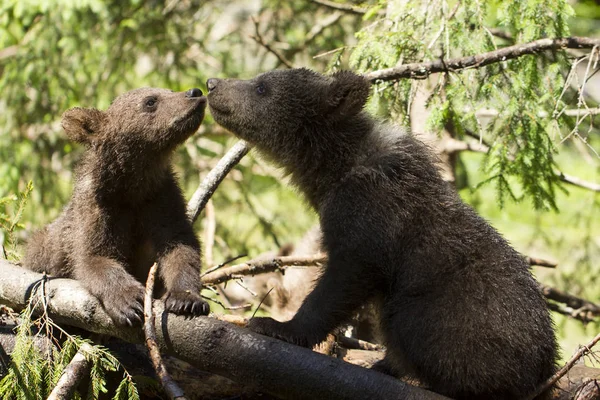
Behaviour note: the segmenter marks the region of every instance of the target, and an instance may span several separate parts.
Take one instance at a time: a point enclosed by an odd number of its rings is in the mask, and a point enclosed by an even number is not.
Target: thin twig
[[[157,268],[156,261],[149,270],[144,300],[144,314],[145,320],[144,324],[145,342],[147,348],[155,371],[160,380],[166,394],[172,400],[177,399],[186,400],[184,392],[170,376],[162,360],[156,338],[156,333],[154,328],[155,318],[152,309],[152,305],[154,285]]]
[[[327,261],[327,256],[323,254],[319,254],[315,256],[292,256],[278,257],[271,259],[263,260],[265,259],[252,260],[245,263],[232,266],[215,271],[205,275],[201,278],[203,284],[218,284],[238,277],[282,270],[291,266],[318,266],[323,264]]]
[[[523,44],[518,44],[489,52],[480,54],[447,60],[438,60],[427,62],[406,64],[395,67],[370,72],[365,74],[365,78],[372,82],[379,81],[393,81],[405,78],[416,79],[426,79],[430,74],[442,72],[457,72],[465,69],[482,67],[487,65],[521,57],[521,56],[535,54],[543,51],[552,50],[557,50],[569,48],[592,48],[596,46],[600,46],[600,39],[589,38],[585,37],[567,37],[569,38],[541,39]]]
[[[231,258],[227,260],[222,263],[210,268],[200,275],[201,278],[210,273],[222,268],[223,267],[228,264],[239,259],[247,256],[247,254],[242,254]]]
[[[531,400],[535,398],[542,393],[549,389],[575,365],[579,359],[591,351],[592,347],[596,345],[600,340],[600,333],[586,345],[578,349],[578,350],[568,362],[558,371],[551,377],[536,389],[537,390],[525,399],[527,400]]]
[[[255,316],[257,312],[260,308],[264,301],[268,296],[274,288],[275,287],[271,287],[263,297],[257,306],[250,318],[251,321]]]
[[[90,368],[90,363],[84,353],[91,354],[93,350],[91,345],[84,343],[65,368],[59,380],[47,399],[50,400],[66,400],[71,399],[76,387],[83,378],[88,375]]]
[[[242,158],[248,153],[250,147],[245,141],[238,141],[207,175],[193,195],[187,206],[187,213],[189,221],[195,222],[204,207],[219,185],[232,168],[239,163]]]
[[[251,17],[255,27],[255,35],[251,35],[250,37],[263,47],[269,52],[273,54],[278,60],[288,68],[293,68],[293,64],[288,60],[287,60],[285,56],[275,49],[266,41],[264,39],[260,33],[259,27],[259,23],[258,19],[254,16]]]

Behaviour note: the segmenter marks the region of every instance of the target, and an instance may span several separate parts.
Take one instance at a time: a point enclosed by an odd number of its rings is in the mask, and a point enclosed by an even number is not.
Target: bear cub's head
[[[137,153],[159,153],[171,150],[183,142],[197,130],[203,119],[206,106],[206,98],[200,90],[196,88],[183,92],[175,92],[166,89],[150,88],[140,88],[125,93],[115,99],[106,111],[76,107],[65,112],[62,117],[62,126],[69,138],[74,141],[93,148],[108,145],[112,148],[116,147],[121,150],[131,150]]]
[[[277,70],[264,73],[250,80],[222,79],[211,78],[207,81],[209,106],[213,118],[220,124],[242,138],[260,147],[273,149],[278,139],[291,140],[298,136],[315,134],[315,129],[321,132],[330,132],[341,123],[346,123],[361,112],[369,96],[369,83],[362,77],[349,71],[342,71],[326,76],[304,68],[299,69]],[[308,138],[312,141],[319,138]]]

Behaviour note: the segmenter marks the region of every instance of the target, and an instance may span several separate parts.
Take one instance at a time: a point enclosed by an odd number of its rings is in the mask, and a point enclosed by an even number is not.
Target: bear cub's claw
[[[127,326],[132,327],[141,325],[144,318],[143,304],[144,300],[144,289],[140,284],[130,286],[127,290],[114,291],[102,299],[103,306],[113,321],[120,326]]]
[[[256,333],[271,337],[304,347],[311,347],[320,341],[311,340],[308,336],[297,333],[290,322],[280,322],[268,317],[253,317],[248,323],[247,328]]]
[[[180,315],[193,315],[191,316],[207,315],[210,311],[209,305],[197,294],[192,293],[188,291],[176,291],[174,292],[168,292],[165,297],[165,311]]]

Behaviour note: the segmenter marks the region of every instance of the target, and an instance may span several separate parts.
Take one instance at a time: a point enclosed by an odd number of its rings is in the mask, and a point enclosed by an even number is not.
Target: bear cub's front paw
[[[275,338],[304,347],[311,347],[320,341],[313,339],[297,331],[291,322],[280,322],[268,317],[253,317],[248,323],[247,328],[257,333]]]
[[[193,293],[190,291],[175,291],[167,293],[164,298],[165,302],[165,311],[180,315],[190,315],[194,316],[203,315],[207,315],[210,311],[209,305],[203,300],[199,294]]]
[[[141,325],[144,317],[144,312],[143,308],[144,300],[144,287],[132,278],[131,284],[120,288],[106,291],[100,299],[105,309],[116,325],[133,327]]]

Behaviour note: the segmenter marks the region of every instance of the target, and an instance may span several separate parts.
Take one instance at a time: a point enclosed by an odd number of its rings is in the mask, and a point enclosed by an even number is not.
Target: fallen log
[[[269,394],[286,399],[412,399],[416,400],[441,399],[445,397],[407,384],[377,372],[346,363],[340,360],[274,339],[255,334],[247,330],[214,318],[198,317],[191,319],[163,312],[163,303],[155,300],[153,309],[158,343],[162,351],[186,361],[202,370],[217,374]],[[133,343],[142,343],[144,339],[142,328],[116,328],[97,300],[93,297],[75,280],[49,277],[45,285],[46,301],[49,315],[56,323],[74,326],[93,332],[117,337]],[[0,303],[17,310],[25,308],[31,297],[39,296],[39,283],[45,278],[41,275],[0,260]],[[42,302],[34,302],[40,312]]]

